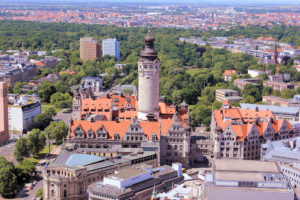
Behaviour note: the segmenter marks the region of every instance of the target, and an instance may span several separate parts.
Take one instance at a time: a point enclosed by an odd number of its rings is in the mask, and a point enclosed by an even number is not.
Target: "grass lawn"
[[[57,113],[61,110],[60,108],[56,108],[55,106],[50,104],[42,103],[42,112],[44,112],[48,109],[50,108],[54,108]]]
[[[44,158],[49,151],[49,147],[50,146],[46,145],[43,150],[42,150],[36,155],[32,157],[25,159],[36,164],[43,158]],[[51,144],[50,147],[50,152],[52,149],[55,145]]]

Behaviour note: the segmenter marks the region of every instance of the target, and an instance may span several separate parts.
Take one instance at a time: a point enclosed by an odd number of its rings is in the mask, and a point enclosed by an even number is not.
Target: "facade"
[[[102,79],[99,77],[86,77],[81,80],[81,88],[88,88],[88,87],[92,88],[93,93],[94,92],[98,92],[102,91],[103,85]]]
[[[275,161],[281,163],[292,164],[295,162],[300,162],[300,137],[296,137],[298,138],[293,138],[280,141],[269,141],[261,146],[261,159],[264,160]]]
[[[282,172],[289,180],[292,186],[296,187],[300,187],[300,137],[295,138],[283,140],[284,141],[269,141],[265,144],[262,145],[261,150],[261,159],[265,161],[276,161],[279,165]]]
[[[273,113],[277,120],[278,119],[285,119],[289,121],[291,123],[297,123],[299,122],[300,108],[298,107],[285,107],[268,105],[250,104],[242,103],[240,105],[242,109],[246,109],[248,108],[253,110],[257,108],[260,110],[269,110]]]
[[[266,73],[264,71],[254,70],[250,70],[249,68],[248,73],[252,78],[255,78],[259,76],[260,75]]]
[[[293,164],[282,164],[281,163],[280,168],[282,172],[287,178],[290,182],[292,186],[299,188],[300,188],[300,162],[296,163],[295,161]]]
[[[153,115],[154,119],[158,119],[159,111],[159,80],[160,66],[160,62],[158,58],[157,53],[154,48],[154,39],[151,35],[145,36],[145,48],[140,52],[141,57],[138,62],[139,89],[138,104],[138,119],[143,120],[147,120],[148,116]]]
[[[294,95],[293,99],[286,99],[274,96],[263,96],[262,101],[269,104],[270,105],[272,105],[284,107],[300,107],[300,104],[299,95]]]
[[[8,108],[9,128],[10,131],[16,131],[21,132],[30,130],[34,125],[34,118],[37,114],[41,113],[41,103],[39,99],[35,96],[30,96],[24,95],[18,96],[14,95],[10,95],[10,96],[14,96],[14,100],[9,102],[11,103],[10,104]]]
[[[8,126],[9,128],[8,121],[8,107],[7,88],[7,83],[3,82],[0,82],[0,145],[6,144],[9,139],[9,133]]]
[[[260,160],[260,151],[261,145],[265,143],[269,140],[281,140],[295,137],[299,135],[299,131],[294,130],[290,123],[284,119],[276,119],[273,113],[268,110],[260,110],[257,108],[253,110],[249,109],[244,109],[233,107],[231,107],[229,103],[224,102],[222,108],[218,110],[214,110],[212,113],[211,127],[212,135],[212,139],[214,142],[214,158],[239,158],[247,160]]]
[[[119,43],[116,38],[107,38],[109,39],[104,39],[102,42],[102,56],[104,57],[106,55],[112,56],[117,57],[115,58],[119,61],[120,60]]]
[[[83,37],[85,38],[80,38],[80,58],[84,61],[88,60],[101,59],[101,48],[100,44],[97,41],[90,37]]]
[[[242,97],[238,96],[238,91],[233,90],[229,89],[217,89],[216,92],[216,100],[218,101],[225,102],[223,101],[228,101],[230,103],[237,102],[243,99]]]
[[[265,81],[263,85],[265,87],[272,87],[272,90],[277,90],[282,91],[286,89],[294,89],[295,87],[296,86],[290,83],[281,82],[275,81]]]
[[[134,167],[130,167],[115,171],[114,174],[104,178],[103,182],[99,182],[91,184],[88,191],[89,196],[89,200],[100,200],[107,199],[118,200],[151,199],[152,193],[157,191],[162,192],[166,191],[172,188],[173,185],[181,182],[184,178],[182,174],[182,168],[181,164],[177,163],[173,163],[172,167],[167,165],[162,166],[155,168],[151,166],[142,164],[142,165]]]
[[[26,62],[28,63],[16,64],[5,67],[4,68],[0,70],[0,80],[5,82],[7,83],[9,87],[13,87],[17,82],[27,82],[32,79],[37,73],[36,66],[30,62]]]
[[[249,161],[233,159],[215,159],[212,165],[212,173],[205,176],[204,190],[200,199],[209,200],[222,200],[226,199],[237,200],[244,199],[242,200],[265,199],[288,200],[294,200],[294,192],[293,190],[284,176],[280,171],[280,169],[276,162]]]
[[[234,80],[234,85],[236,86],[241,90],[243,90],[245,86],[245,85],[249,84],[254,85],[258,85],[258,84],[260,81],[260,79],[238,79]]]
[[[49,164],[45,169],[43,173],[43,199],[50,200],[55,200],[59,199],[68,200],[76,200],[87,199],[87,191],[90,184],[102,181],[106,177],[113,174],[117,170],[122,170],[123,168],[134,167],[141,164],[146,164],[156,168],[158,164],[156,152],[145,152],[141,151],[132,153],[127,155],[119,155],[108,159],[103,157],[92,155],[82,154],[82,149],[78,148],[65,148],[56,159],[53,163]]]

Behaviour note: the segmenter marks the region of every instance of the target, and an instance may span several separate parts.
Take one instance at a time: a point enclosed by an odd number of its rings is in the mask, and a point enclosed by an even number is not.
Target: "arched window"
[[[52,188],[51,192],[51,196],[54,197],[55,192]]]
[[[67,195],[67,191],[65,189],[64,191],[64,197],[68,196]]]

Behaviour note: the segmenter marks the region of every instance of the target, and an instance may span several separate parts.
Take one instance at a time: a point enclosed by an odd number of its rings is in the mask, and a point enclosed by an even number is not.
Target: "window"
[[[51,191],[51,196],[54,197],[55,193],[53,189]]]
[[[65,189],[64,191],[64,197],[68,196],[67,195],[67,191]]]

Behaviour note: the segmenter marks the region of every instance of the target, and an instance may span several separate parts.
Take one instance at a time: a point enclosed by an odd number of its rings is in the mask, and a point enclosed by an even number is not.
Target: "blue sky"
[[[43,2],[82,2],[86,3],[93,2],[107,2],[105,3],[112,2],[117,2],[144,3],[187,3],[185,4],[192,3],[200,3],[227,4],[239,5],[244,4],[244,5],[251,4],[261,4],[278,5],[295,4],[300,5],[300,0],[43,0]],[[42,2],[39,0],[0,0],[0,2]]]

